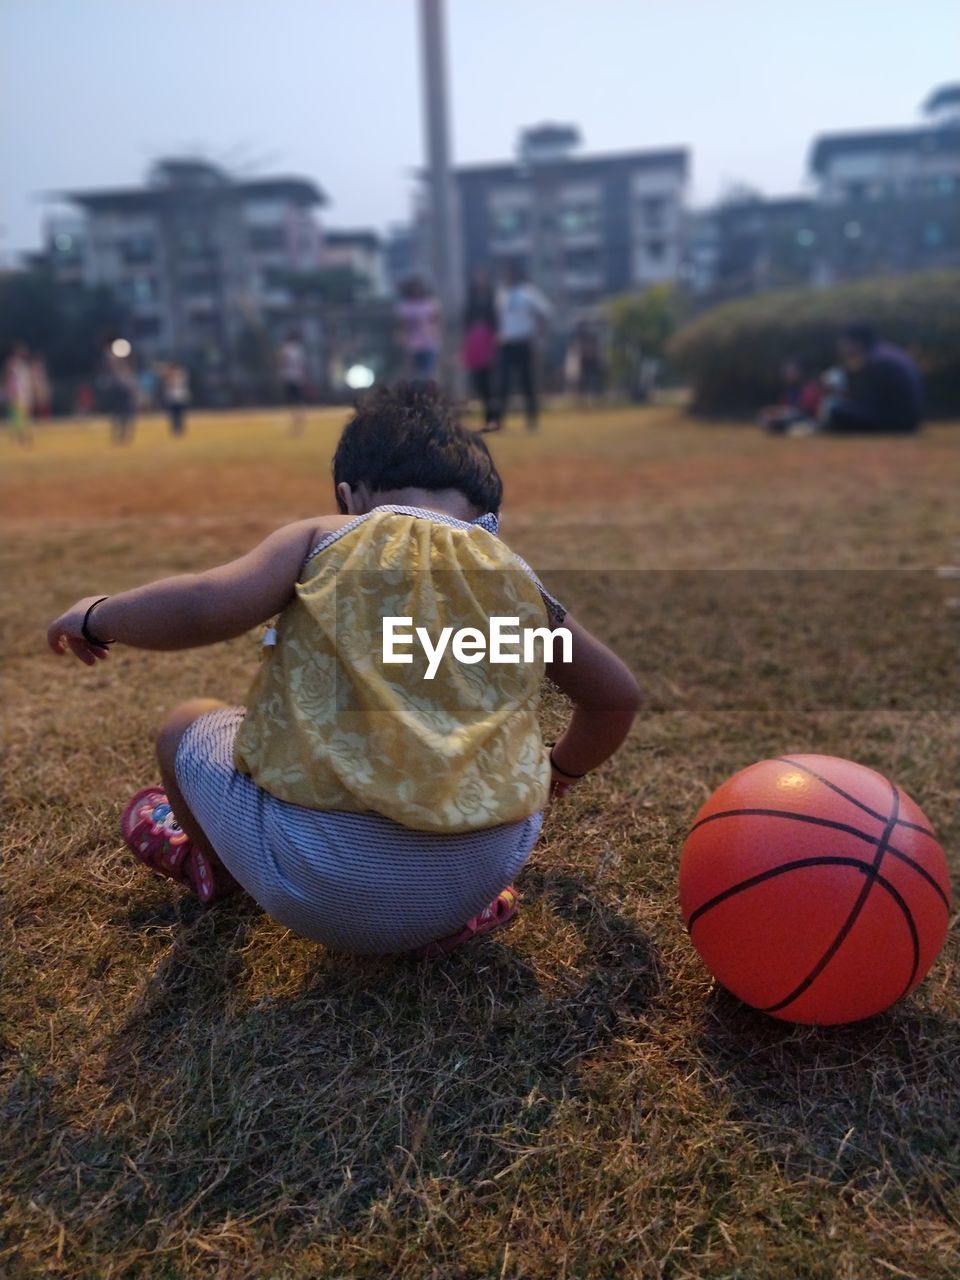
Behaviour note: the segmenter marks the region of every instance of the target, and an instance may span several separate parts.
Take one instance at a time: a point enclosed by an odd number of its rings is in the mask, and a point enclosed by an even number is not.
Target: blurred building
[[[814,282],[818,271],[817,252],[817,212],[814,200],[806,197],[767,198],[745,190],[732,193],[712,209],[689,215],[685,240],[684,284],[696,295],[718,300],[779,288],[802,287]]]
[[[256,345],[266,348],[299,320],[295,277],[318,268],[322,235],[314,212],[327,201],[315,183],[297,176],[238,179],[206,160],[166,159],[152,166],[145,186],[64,193],[73,213],[53,216],[48,222],[47,259],[56,277],[107,287],[123,302],[130,317],[130,337],[138,354],[145,360],[173,356],[203,364],[212,379],[227,379],[242,346],[248,353]]]
[[[825,135],[815,140],[809,164],[817,193],[817,255],[820,283],[888,272],[902,272],[960,265],[960,84],[934,90],[923,107],[930,123],[920,127]]]
[[[683,213],[689,168],[687,149],[641,150],[614,154],[580,154],[578,130],[567,125],[547,125],[522,132],[516,161],[465,166],[454,170],[460,230],[460,250],[465,273],[482,266],[497,274],[509,263],[516,263],[546,293],[562,321],[612,295],[678,278],[682,259]]]
[[[321,262],[322,268],[340,268],[352,272],[360,295],[370,298],[384,297],[389,292],[383,243],[380,236],[374,231],[367,229],[354,230],[328,229],[324,232]]]
[[[814,140],[808,169],[813,195],[768,199],[747,191],[736,192],[713,208],[693,214],[688,221],[683,278],[694,293],[710,301],[778,288],[821,286],[872,275],[898,273],[960,265],[960,84],[934,90],[923,107],[929,123],[919,127],[827,134]]]
[[[384,266],[388,290],[393,296],[399,292],[400,285],[418,271],[420,265],[418,256],[420,248],[419,239],[415,226],[411,224],[395,224],[388,229],[384,247]]]

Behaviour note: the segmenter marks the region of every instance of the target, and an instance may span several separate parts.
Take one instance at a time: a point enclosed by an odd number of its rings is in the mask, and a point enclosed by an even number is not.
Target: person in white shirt
[[[171,433],[178,437],[184,435],[186,410],[190,400],[190,387],[188,370],[183,366],[173,361],[163,366],[162,373],[163,398],[168,414]]]
[[[499,400],[502,413],[506,414],[514,382],[518,380],[525,399],[527,430],[537,430],[538,401],[537,394],[536,344],[550,314],[550,307],[541,292],[524,278],[523,274],[515,264],[506,269],[504,284],[497,296],[498,333],[500,346],[500,377]],[[488,426],[492,430],[499,429],[500,422]]]
[[[307,374],[306,351],[296,332],[291,331],[280,347],[278,353],[278,370],[283,389],[285,403],[291,408],[290,434],[295,435],[301,434],[305,422],[304,408]]]
[[[9,356],[3,370],[3,393],[9,409],[9,421],[12,438],[22,445],[32,444],[31,421],[35,406],[35,386],[31,371],[29,354],[25,346],[17,344]]]

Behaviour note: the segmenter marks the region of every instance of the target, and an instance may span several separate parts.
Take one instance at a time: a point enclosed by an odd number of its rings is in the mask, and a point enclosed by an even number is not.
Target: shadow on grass
[[[814,1175],[857,1191],[892,1191],[914,1203],[928,1205],[952,1221],[949,1203],[960,1188],[960,1023],[922,1009],[909,1000],[882,1015],[852,1025],[824,1028],[798,1027],[754,1011],[717,986],[707,1000],[704,1029],[699,1044],[705,1086],[728,1096],[732,1119],[743,1124],[759,1147],[775,1160],[786,1178]]]
[[[339,957],[275,932],[250,902],[225,904],[209,913],[181,903],[179,933],[131,1014],[111,1037],[97,1084],[107,1095],[88,1132],[66,1129],[60,1142],[64,1168],[83,1166],[83,1197],[70,1176],[55,1179],[51,1204],[67,1218],[95,1202],[96,1232],[119,1240],[138,1228],[141,1246],[175,1224],[188,1229],[270,1213],[274,1230],[351,1231],[384,1215],[417,1218],[424,1210],[427,1192],[482,1196],[526,1149],[543,1140],[559,1105],[576,1090],[576,1068],[584,1055],[617,1035],[625,1021],[646,1009],[659,991],[658,964],[648,939],[577,877],[559,877],[530,868],[523,879],[528,901],[545,896],[577,930],[580,954],[545,991],[529,962],[498,938],[480,940],[436,963]],[[302,960],[287,995],[264,979],[278,966],[277,937]],[[164,922],[138,914],[127,926],[147,929]]]

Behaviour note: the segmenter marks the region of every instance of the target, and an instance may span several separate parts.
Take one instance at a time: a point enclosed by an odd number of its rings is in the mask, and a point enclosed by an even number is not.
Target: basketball
[[[755,763],[724,782],[698,811],[682,849],[679,876],[679,905],[693,944],[716,981],[749,1005],[788,1022],[825,1025],[853,1022],[879,1013],[909,993],[928,973],[944,942],[952,902],[945,855],[922,811],[909,796],[874,770],[841,758],[805,754]]]

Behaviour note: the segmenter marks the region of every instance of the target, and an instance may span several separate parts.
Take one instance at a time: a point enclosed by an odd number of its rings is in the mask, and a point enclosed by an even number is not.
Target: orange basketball
[[[879,1013],[910,992],[925,977],[944,943],[952,901],[944,853],[921,810],[905,793],[871,769],[844,759],[810,754],[759,762],[736,774],[717,789],[699,811],[682,849],[679,877],[680,906],[692,942],[716,980],[749,1005],[786,1021],[811,1024],[849,1023]]]

